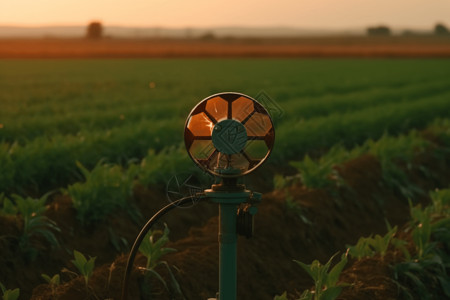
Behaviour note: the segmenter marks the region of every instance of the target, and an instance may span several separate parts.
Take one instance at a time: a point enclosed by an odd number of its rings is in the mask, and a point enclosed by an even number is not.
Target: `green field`
[[[193,60],[174,59],[170,60],[82,60],[0,61],[0,160],[2,171],[0,175],[0,192],[14,192],[32,190],[41,193],[77,180],[76,160],[90,169],[100,160],[125,165],[131,159],[143,159],[151,148],[158,153],[166,147],[181,146],[184,121],[191,108],[202,99],[212,94],[224,91],[237,91],[256,97],[262,90],[282,109],[275,116],[276,144],[271,161],[285,163],[289,160],[302,158],[306,154],[320,153],[337,143],[350,147],[363,142],[369,138],[378,138],[384,133],[395,134],[415,128],[422,128],[435,118],[450,116],[450,60],[372,60],[352,59],[299,60],[279,59],[269,60],[245,59],[215,60],[211,59]]]
[[[434,190],[448,187],[450,136],[450,60],[332,59],[199,59],[125,60],[0,60],[0,253],[0,282],[10,289],[20,288],[21,299],[53,299],[59,295],[61,299],[110,298],[119,294],[122,270],[113,273],[114,266],[123,266],[124,256],[145,219],[167,204],[168,182],[173,175],[198,171],[184,149],[183,132],[186,117],[197,103],[211,94],[227,91],[241,92],[259,100],[271,112],[275,126],[275,147],[268,161],[246,185],[251,189],[265,192],[256,218],[257,238],[239,242],[248,250],[240,253],[240,260],[250,272],[240,278],[241,299],[270,299],[287,289],[290,300],[294,292],[311,287],[292,259],[326,261],[337,250],[359,259],[379,259],[359,276],[352,266],[343,273],[369,282],[361,288],[363,295],[356,292],[354,281],[344,292],[343,299],[364,299],[366,288],[386,291],[387,298],[410,292],[450,296],[450,291],[437,281],[448,282],[448,255],[440,249],[449,249],[450,190]],[[173,265],[183,272],[175,275],[187,300],[216,293],[217,211],[210,205],[202,211],[179,209],[167,222],[175,239],[168,245],[181,251],[167,257],[167,266]],[[80,288],[80,276],[65,274],[64,269],[74,270],[73,249],[98,258],[93,274],[108,281],[93,281]],[[394,288],[379,287],[387,280],[374,272],[379,265],[394,267],[398,278],[388,280]],[[61,283],[53,284],[49,281],[53,274],[61,277]],[[428,202],[434,204],[423,209],[412,204]],[[385,232],[385,220],[396,226]],[[409,273],[417,277],[412,285],[408,283]],[[439,260],[441,267],[427,270]],[[209,274],[206,280],[198,280],[200,274]],[[44,284],[42,274],[47,274],[49,284]],[[340,260],[347,264],[347,255],[342,255]]]

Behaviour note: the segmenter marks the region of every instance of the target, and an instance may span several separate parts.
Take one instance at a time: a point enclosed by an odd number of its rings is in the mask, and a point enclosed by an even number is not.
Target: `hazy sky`
[[[257,26],[290,26],[312,28],[350,28],[371,25],[385,24],[394,27],[430,28],[437,22],[442,22],[450,26],[450,0],[296,0],[161,0],[0,0],[0,25],[83,25],[93,20],[100,20],[106,25],[185,27],[187,26],[196,27],[234,25]]]

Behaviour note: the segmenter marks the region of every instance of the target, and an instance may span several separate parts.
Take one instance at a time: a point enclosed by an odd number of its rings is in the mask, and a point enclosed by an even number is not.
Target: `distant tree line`
[[[392,33],[391,29],[387,26],[381,25],[383,26],[368,27],[366,32],[368,36],[390,36]],[[434,27],[432,34],[439,36],[450,36],[450,31],[445,25],[441,23],[437,23]],[[421,33],[415,32],[411,30],[407,30],[402,33],[405,35],[422,35],[425,33]]]
[[[101,22],[97,21],[93,21],[88,24],[86,31],[86,38],[91,39],[101,39],[103,36],[103,26]],[[366,32],[368,36],[388,36],[392,35],[392,31],[389,27],[384,25],[380,25],[367,28]],[[450,36],[450,31],[447,26],[441,23],[437,23],[434,27],[432,34],[439,36]],[[213,32],[208,32],[207,32],[199,38],[202,40],[212,40],[217,39]],[[403,31],[403,35],[424,35],[424,33],[415,32],[410,30]]]

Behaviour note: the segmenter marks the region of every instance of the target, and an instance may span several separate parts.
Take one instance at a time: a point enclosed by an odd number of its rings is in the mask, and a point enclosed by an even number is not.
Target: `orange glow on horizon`
[[[150,26],[173,27],[206,27],[229,26],[287,26],[309,28],[351,28],[377,24],[386,24],[392,26],[409,26],[414,28],[431,27],[438,21],[450,25],[450,1],[446,0],[425,1],[421,0],[382,0],[369,2],[357,0],[343,0],[338,2],[330,0],[315,1],[311,0],[281,0],[276,2],[271,0],[248,0],[244,2],[236,0],[193,0],[189,1],[181,0],[88,0],[67,0],[63,1],[53,0],[20,0],[16,1],[0,1],[0,25],[29,26],[50,26],[61,25],[65,26],[84,25],[93,20],[99,20],[109,26],[132,26],[141,27]]]

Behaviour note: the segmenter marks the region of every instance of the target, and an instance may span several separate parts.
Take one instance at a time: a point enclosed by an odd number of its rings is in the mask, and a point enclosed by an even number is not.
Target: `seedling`
[[[13,290],[7,289],[6,288],[2,283],[0,283],[0,287],[2,291],[3,296],[2,299],[5,300],[14,300],[18,299],[18,298],[20,294],[20,290],[21,289],[17,288]]]
[[[303,185],[309,188],[326,188],[334,185],[339,186],[343,185],[344,183],[339,173],[334,167],[339,164],[361,155],[364,150],[362,147],[355,147],[353,150],[349,151],[339,145],[332,148],[324,155],[316,161],[312,160],[307,154],[302,161],[296,161],[290,162],[291,165],[297,168],[300,173],[300,177]]]
[[[346,284],[338,284],[339,276],[347,262],[347,253],[343,254],[340,261],[328,272],[334,257],[339,253],[335,253],[324,266],[318,260],[314,260],[310,265],[305,264],[299,261],[293,260],[302,267],[311,277],[315,283],[315,287],[314,291],[305,290],[299,299],[303,300],[332,300],[337,298]]]
[[[302,183],[305,187],[312,188],[324,188],[329,187],[332,183],[330,176],[333,171],[333,162],[331,161],[320,160],[317,162],[313,161],[307,154],[302,161],[294,162],[290,162],[291,165],[295,167],[299,170]]]
[[[273,178],[273,181],[274,189],[280,190],[285,188],[289,186],[290,184],[285,176],[279,174],[275,174]]]
[[[86,288],[88,287],[88,283],[91,276],[92,276],[95,265],[95,263],[96,257],[90,257],[88,261],[85,256],[81,253],[74,249],[73,254],[74,252],[74,257],[75,259],[70,261],[77,267],[77,268],[81,275],[84,277],[85,281]]]
[[[45,274],[41,274],[41,276],[50,286],[52,291],[52,295],[55,295],[56,288],[60,285],[60,275],[58,274],[53,275],[55,276],[50,277],[49,275]]]
[[[448,214],[449,190],[443,190],[430,193],[432,200],[432,205],[422,209],[420,205],[413,207],[409,200],[411,218],[410,225],[412,239],[416,247],[416,254],[413,258],[406,250],[405,261],[393,266],[395,282],[403,294],[404,298],[413,299],[418,296],[421,299],[430,299],[430,289],[440,289],[440,293],[450,298],[450,287],[448,283],[448,279],[447,270],[450,258],[447,253],[448,246],[448,242],[450,238],[450,218]],[[398,240],[393,240],[398,243],[403,242]],[[404,241],[399,248],[404,247]]]
[[[159,230],[149,231],[149,232],[139,248],[139,251],[147,258],[146,269],[154,269],[158,263],[159,259],[166,254],[177,251],[176,249],[170,248],[164,248],[164,245],[169,242],[168,236],[170,232],[169,228],[165,225],[164,231]],[[155,236],[161,235],[159,239],[155,240]]]
[[[411,233],[413,240],[417,250],[417,258],[421,260],[429,248],[429,243],[431,235],[431,220],[430,209],[426,209],[422,210],[420,205],[413,207],[411,202],[409,199],[410,212],[412,220],[411,219],[410,225],[413,229]]]
[[[435,247],[434,243],[431,242],[431,236],[435,231],[437,235],[446,233],[450,224],[450,212],[449,208],[450,196],[450,190],[446,190],[431,192],[430,196],[432,200],[432,205],[422,209],[420,205],[413,206],[411,201],[409,201],[411,219],[410,224],[410,228],[412,228],[411,234],[417,251],[417,259],[422,259],[432,251]]]
[[[358,241],[354,246],[348,245],[345,246],[348,248],[349,254],[352,258],[356,258],[359,260],[366,257],[370,257],[373,255],[373,251],[370,247],[368,241],[367,243],[367,239],[369,239],[372,237],[360,237]]]
[[[376,235],[372,238],[371,236],[367,237],[361,237],[358,241],[356,245],[352,246],[347,245],[348,249],[349,256],[359,259],[366,257],[371,257],[378,253],[383,258],[385,255],[389,245],[392,239],[397,231],[397,226],[393,227],[384,236]]]
[[[441,291],[448,299],[450,296],[450,287],[448,283],[448,276],[446,270],[449,261],[445,262],[438,254],[434,253],[429,255],[425,258],[420,260],[408,261],[400,263],[394,266],[393,270],[394,272],[394,277],[399,288],[406,297],[405,298],[413,299],[417,298],[422,299],[433,299],[429,296],[432,294],[429,288],[433,287],[441,290]],[[413,297],[410,292],[411,288],[413,290],[416,297]],[[405,282],[409,282],[410,289],[404,285]]]
[[[22,217],[24,222],[22,235],[19,238],[19,244],[21,249],[29,258],[34,259],[37,253],[39,246],[35,238],[38,237],[42,237],[53,247],[60,246],[55,236],[54,232],[60,232],[60,230],[56,223],[43,215],[47,208],[45,204],[47,198],[49,194],[46,194],[37,200],[29,197],[25,198],[18,195],[13,195],[13,198],[16,204],[15,207],[9,199],[5,198],[4,201],[3,212],[8,214],[19,213]]]
[[[276,295],[273,300],[288,300],[287,296],[287,292],[286,291],[281,295]]]
[[[446,189],[442,190],[438,190],[430,192],[430,197],[432,201],[432,209],[433,214],[437,214],[442,216],[449,216],[450,214],[450,189]]]
[[[377,254],[378,252],[382,258],[385,256],[386,252],[391,240],[395,234],[397,230],[397,226],[393,228],[384,236],[383,237],[377,234],[374,238],[369,240],[369,244]]]
[[[149,274],[151,274],[157,278],[164,286],[168,290],[167,285],[165,281],[155,269],[159,265],[165,265],[169,271],[174,282],[175,286],[179,286],[174,277],[171,273],[171,271],[166,261],[160,261],[161,257],[169,253],[175,252],[176,249],[163,247],[169,242],[168,236],[170,232],[166,224],[165,225],[164,231],[159,230],[149,231],[140,246],[139,250],[147,259],[146,266],[144,270]],[[156,240],[156,236],[161,236]]]

